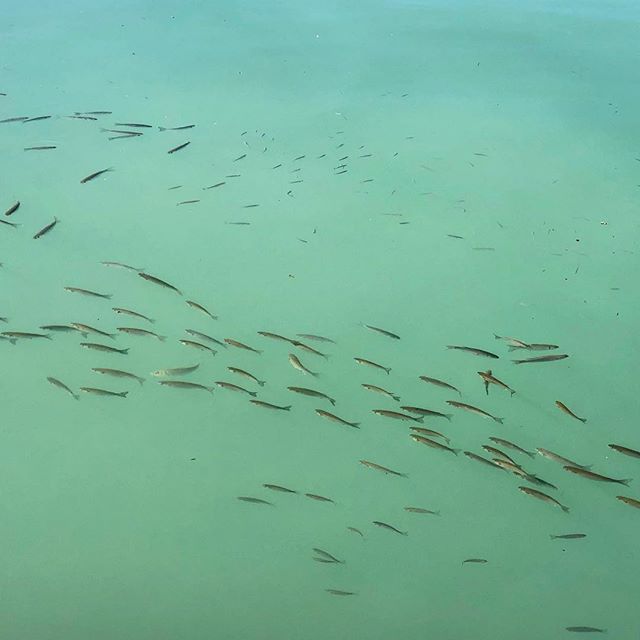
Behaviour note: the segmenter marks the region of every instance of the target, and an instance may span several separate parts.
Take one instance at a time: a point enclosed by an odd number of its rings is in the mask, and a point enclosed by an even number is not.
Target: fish
[[[350,422],[339,417],[331,413],[321,409],[315,409],[316,414],[327,419],[343,425],[348,426],[355,428],[360,428],[360,422]]]
[[[526,359],[513,360],[514,363],[519,364],[528,363],[532,363],[549,362],[556,361],[568,358],[570,356],[567,354],[556,354],[552,355],[547,355],[534,357]]]
[[[572,533],[568,534],[564,534],[556,535],[550,534],[550,539],[560,539],[564,540],[571,539],[582,539],[587,537],[587,534],[581,533]]]
[[[23,122],[29,119],[29,117],[27,116],[22,116],[20,117],[13,117],[0,120],[0,123]]]
[[[15,229],[16,228],[22,225],[18,224],[20,223],[16,223],[8,221],[7,221],[0,219],[0,223],[5,224],[3,225],[9,226]]]
[[[334,407],[336,403],[335,399],[334,399],[325,394],[321,392],[306,388],[291,386],[287,387],[287,389],[295,393],[312,397],[320,398],[328,400]]]
[[[394,339],[401,340],[400,336],[387,330],[381,328],[366,324],[362,324],[362,326],[380,334]]]
[[[565,628],[567,631],[576,632],[594,632],[605,633],[606,629],[597,628],[588,626],[570,626]]]
[[[101,261],[101,264],[105,266],[117,267],[136,272],[144,271],[144,269],[131,266],[123,263],[111,261]]]
[[[446,414],[428,409],[419,407],[411,406],[400,406],[404,411],[408,411],[410,413],[415,413],[423,416],[444,418],[451,422],[452,414]]]
[[[44,145],[42,146],[37,146],[27,147],[22,150],[26,151],[30,151],[34,150],[38,151],[45,150],[53,150],[57,149],[57,146],[53,145]]]
[[[200,202],[200,200],[198,199],[192,199],[190,200],[186,200],[178,202],[176,206],[190,204],[192,204]]]
[[[443,439],[448,444],[450,443],[450,439],[445,435],[439,432],[423,427],[415,426],[411,426],[410,429],[414,432],[431,437],[435,437]]]
[[[52,340],[51,335],[45,334],[28,332],[14,331],[4,331],[0,334],[10,339],[14,344],[17,339],[38,339],[40,338]]]
[[[516,338],[511,337],[501,336],[494,334],[495,339],[505,341],[510,347],[517,348],[521,348],[526,349],[529,345],[525,342]]]
[[[278,334],[266,331],[258,331],[257,333],[262,336],[272,339],[289,343],[295,345],[297,341]]]
[[[465,559],[462,563],[463,565],[467,563],[476,564],[484,564],[488,563],[488,560],[481,558],[468,558],[470,559]]]
[[[49,119],[53,116],[49,115],[48,115],[43,116],[31,117],[21,121],[24,123],[39,121],[47,119]]]
[[[195,127],[197,125],[193,124],[189,124],[191,125],[186,125],[175,127],[166,127],[158,126],[158,130],[161,131],[174,131],[190,129]]]
[[[121,134],[123,135],[119,137],[125,137],[142,136],[143,132],[134,131],[116,130],[101,128],[101,132],[109,132],[114,133]],[[111,139],[116,139],[114,138],[108,138]]]
[[[534,497],[538,499],[559,507],[566,513],[570,511],[568,507],[562,504],[558,501],[552,497],[544,493],[532,488],[524,486],[519,486],[518,489],[522,492],[530,496]]]
[[[385,371],[389,375],[391,371],[391,368],[383,366],[374,362],[358,357],[353,358],[358,364],[365,365],[370,366],[370,367]]]
[[[100,170],[92,173],[86,176],[80,180],[80,184],[84,184],[108,172],[114,171],[113,170],[113,168],[108,168],[106,169]]]
[[[336,344],[335,341],[329,338],[323,336],[312,334],[297,334],[298,337],[301,337],[305,339],[315,340],[321,342],[325,342],[329,343]]]
[[[174,388],[186,389],[199,390],[203,390],[213,394],[215,388],[206,386],[201,384],[184,381],[176,380],[159,380],[158,384]]]
[[[251,380],[255,382],[262,387],[265,385],[265,381],[259,379],[250,373],[241,369],[232,366],[228,366],[227,369],[233,373],[235,373]]]
[[[186,339],[180,339],[179,342],[185,346],[189,346],[200,350],[209,352],[212,356],[216,355],[217,351],[208,346],[198,342]]]
[[[320,502],[324,502],[333,503],[335,504],[334,500],[327,497],[316,494],[310,493],[305,493],[304,495],[309,498]]]
[[[609,447],[618,452],[634,458],[640,458],[640,451],[628,448],[621,445],[613,444],[608,444],[608,448]]]
[[[340,590],[338,589],[329,588],[325,589],[325,591],[333,595],[342,596],[348,596],[357,595],[356,592]]]
[[[574,418],[586,424],[587,419],[578,416],[565,405],[565,404],[556,399],[555,404],[561,411]]]
[[[88,387],[80,387],[80,390],[86,393],[103,397],[117,397],[126,398],[129,391],[116,392],[102,389],[98,388]]]
[[[200,311],[214,320],[218,320],[218,317],[214,315],[209,311],[202,305],[192,300],[186,300],[186,304],[195,309]]]
[[[142,319],[150,323],[155,323],[155,320],[140,313],[126,308],[115,307],[111,309],[116,313],[126,315],[137,318]]]
[[[293,405],[287,405],[283,406],[277,405],[267,402],[261,400],[251,399],[250,402],[255,405],[261,407],[275,410],[290,411]]]
[[[314,553],[321,557],[325,561],[332,563],[345,564],[344,560],[340,560],[331,554],[319,548],[313,548]]]
[[[499,356],[491,352],[487,351],[477,348],[464,346],[452,345],[447,345],[447,349],[459,350],[470,353],[474,355],[498,359]]]
[[[405,536],[409,533],[405,531],[402,531],[398,529],[392,525],[389,524],[381,521],[373,521],[373,524],[380,527],[394,532]]]
[[[448,383],[438,379],[432,378],[424,375],[420,375],[419,379],[427,383],[443,388],[455,391],[461,396],[462,395],[458,388]]]
[[[616,500],[617,499],[626,504],[640,509],[640,500],[625,496],[616,496]]]
[[[518,466],[516,462],[509,456],[505,453],[498,449],[492,446],[488,445],[482,445],[482,448],[489,453],[493,455],[506,460],[512,464]]]
[[[113,294],[106,294],[80,288],[76,287],[66,286],[63,289],[69,292],[78,293],[90,297],[95,297],[105,299],[111,299]]]
[[[294,490],[280,485],[270,484],[267,483],[262,485],[262,486],[271,490],[277,491],[280,492],[293,494],[297,494],[298,492]]]
[[[260,354],[262,353],[262,350],[258,350],[243,343],[233,339],[229,338],[224,338],[224,342],[229,345],[234,346],[238,348]]]
[[[315,377],[319,377],[319,373],[311,371],[305,366],[302,363],[296,355],[290,353],[288,356],[288,359],[291,365],[296,369],[306,374],[309,374]]]
[[[581,465],[571,460],[553,452],[549,450],[541,448],[536,448],[537,452],[541,455],[553,461],[561,464],[584,469],[590,469],[592,465]]]
[[[275,506],[270,502],[260,498],[258,498],[247,496],[238,496],[237,499],[241,501],[256,504]]]
[[[234,159],[233,162],[235,162],[244,159],[247,155],[246,153],[245,153]]]
[[[559,348],[559,345],[544,343],[528,343],[523,346],[519,345],[513,345],[509,347],[509,351],[520,349],[524,349],[534,351],[554,350]]]
[[[489,439],[493,442],[504,447],[506,447],[528,456],[531,458],[535,458],[535,454],[524,449],[516,444],[504,439],[498,437],[490,436]]]
[[[359,462],[363,465],[367,467],[381,472],[388,475],[392,475],[400,477],[408,477],[407,474],[395,471],[391,469],[373,462],[366,460],[360,460]]]
[[[224,185],[227,183],[224,181],[222,181],[207,187],[204,187],[203,190],[208,190],[213,189]]]
[[[247,394],[253,397],[257,397],[257,392],[251,391],[248,390],[235,384],[222,381],[216,381],[213,383],[222,388],[233,391],[240,392]]]
[[[496,417],[481,409],[468,404],[463,403],[455,401],[447,400],[446,403],[454,407],[462,409],[481,416],[490,418],[497,422],[501,424],[503,423],[503,418]]]
[[[59,221],[55,216],[54,220],[38,231],[33,237],[33,239],[38,239],[42,237],[48,233],[56,226]]]
[[[355,533],[359,534],[360,536],[364,538],[364,534],[358,529],[354,527],[350,526],[348,526],[347,529],[348,530]]]
[[[124,355],[128,354],[129,348],[124,349],[120,349],[106,345],[95,343],[83,342],[79,345],[85,348],[109,353],[118,353]]]
[[[528,473],[526,473],[524,477],[526,480],[532,483],[547,487],[552,489],[557,490],[558,487],[550,483],[535,475]]]
[[[93,115],[108,115],[112,114],[112,111],[91,111],[87,112],[75,112],[76,115],[84,114]]]
[[[424,514],[434,515],[439,516],[441,511],[434,511],[419,507],[407,506],[403,508],[404,510],[411,513]]]
[[[157,377],[168,377],[180,375],[186,375],[195,371],[199,368],[200,364],[195,364],[197,365],[190,366],[173,368],[161,369],[155,371],[151,373],[152,376]]]
[[[163,336],[151,331],[145,329],[133,327],[117,327],[117,330],[123,333],[130,335],[134,335],[142,337],[153,337],[160,341],[164,342],[166,340],[166,336]]]
[[[44,331],[50,331],[62,333],[79,332],[78,329],[70,325],[57,325],[43,325],[39,328]]]
[[[79,396],[72,391],[68,386],[59,380],[53,377],[46,377],[47,381],[53,385],[63,390],[76,400],[79,400]]]
[[[491,370],[484,371],[486,372],[480,371],[477,372],[483,380],[485,388],[486,394],[487,396],[489,392],[489,385],[492,384],[496,385],[510,392],[512,397],[516,392],[505,383],[494,376]]]
[[[144,279],[155,284],[160,286],[171,290],[181,295],[182,295],[181,291],[174,286],[159,278],[144,272],[139,272],[138,275]]]
[[[108,375],[113,377],[122,378],[126,378],[136,380],[141,386],[145,380],[141,377],[129,372],[108,368],[97,367],[92,369],[92,371],[102,374]]]
[[[378,386],[364,383],[362,383],[361,386],[366,389],[389,397],[396,401],[400,401],[400,396],[397,395]]]
[[[7,209],[4,213],[5,216],[10,216],[18,210],[21,205],[21,201],[17,201]]]
[[[464,455],[471,459],[475,460],[484,464],[498,469],[503,470],[500,466],[496,464],[491,460],[485,458],[470,451],[463,451]]]
[[[403,413],[399,412],[386,410],[382,409],[373,409],[372,412],[377,415],[394,419],[405,421],[422,422],[425,416],[420,416],[416,417]]]
[[[167,154],[172,154],[178,151],[183,149],[192,143],[188,141],[186,142],[181,144],[167,151]]]
[[[326,359],[329,357],[327,354],[323,353],[304,343],[299,341],[293,341],[293,345],[309,353],[320,356]]]
[[[70,323],[72,327],[82,334],[85,338],[89,334],[100,335],[104,337],[114,338],[116,334],[109,333],[107,332],[82,323],[77,323],[73,322],[75,323]]]
[[[460,451],[460,449],[451,448],[436,441],[423,436],[418,434],[413,433],[409,436],[416,442],[421,443],[434,448],[450,452],[457,456]]]
[[[579,475],[585,478],[597,481],[622,484],[628,486],[632,479],[614,479],[588,470],[581,467],[575,467],[570,465],[566,465],[562,468],[576,475]]]

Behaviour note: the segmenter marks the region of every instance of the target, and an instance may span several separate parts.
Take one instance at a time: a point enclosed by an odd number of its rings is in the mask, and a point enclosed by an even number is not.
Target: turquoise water
[[[607,630],[608,638],[640,638],[637,610],[640,512],[615,497],[640,498],[640,460],[611,450],[609,443],[640,449],[637,427],[637,212],[639,197],[637,38],[640,10],[635,2],[436,2],[301,3],[285,2],[209,2],[13,3],[3,7],[0,44],[0,118],[53,116],[49,119],[0,123],[0,214],[18,200],[21,207],[0,225],[0,331],[40,332],[40,325],[81,323],[119,334],[113,339],[51,332],[51,339],[0,340],[3,373],[0,445],[2,571],[0,631],[13,640],[360,638],[563,638],[577,625]],[[550,490],[476,461],[411,441],[409,423],[375,415],[371,409],[399,410],[410,404],[452,414],[451,420],[425,417],[423,426],[448,435],[452,447],[485,456],[489,436],[507,439],[531,452],[543,447],[616,479],[633,479],[629,487],[577,477],[543,456],[502,449],[527,471],[559,487]],[[180,344],[186,328],[247,343],[261,355],[229,345],[214,356]],[[214,387],[213,392],[161,387],[151,371],[199,364],[198,370],[179,379]],[[336,344],[302,340],[329,358],[257,334],[320,334]],[[102,261],[117,261],[139,268],[181,289],[180,295]],[[235,382],[288,412],[252,405],[247,395],[216,387],[215,381]],[[510,350],[493,334],[560,346],[550,351]],[[570,513],[521,493],[519,485],[544,491],[570,508]],[[488,397],[477,372],[489,369],[517,393],[491,386]],[[446,404],[447,399],[467,403],[504,419],[504,425]],[[144,383],[96,374],[92,367],[118,368],[146,378]],[[287,386],[309,387],[333,397],[337,404],[288,392]],[[516,365],[511,359],[566,353],[563,361]],[[125,356],[80,348],[86,340],[130,350]],[[317,407],[361,424],[359,431],[321,418]],[[117,333],[117,327],[145,327],[167,340]],[[461,396],[419,380],[420,374],[444,380],[460,389]],[[493,351],[499,360],[445,348],[451,344]],[[128,393],[126,399],[81,393],[80,386]],[[155,318],[154,324],[112,312],[115,305]],[[399,478],[359,464],[363,458],[407,475]],[[103,128],[143,132],[140,136],[111,140]],[[264,388],[227,370],[236,366],[266,381]],[[401,396],[401,403],[360,387],[375,384]],[[77,402],[46,379],[54,376],[81,396]],[[345,563],[313,562],[315,546]],[[289,352],[320,377],[316,379],[291,367]],[[73,286],[112,295],[106,300],[64,290]],[[557,410],[556,399],[587,420],[584,424]],[[391,368],[391,374],[358,364],[358,356]],[[586,539],[550,540],[550,534],[585,533]],[[59,224],[37,241],[32,236],[56,217]],[[186,305],[186,298],[204,305],[218,321]],[[91,111],[111,111],[92,120],[67,117]],[[362,322],[400,335],[400,341],[361,326]],[[265,482],[292,488],[298,495],[268,490]],[[264,499],[273,506],[238,501],[238,495]],[[439,515],[406,512],[406,505],[437,511]],[[84,184],[80,179],[106,168],[114,169]],[[407,536],[374,525],[373,520],[391,524]],[[330,497],[333,503],[308,499],[305,492]],[[118,127],[115,123],[151,124],[153,128]]]

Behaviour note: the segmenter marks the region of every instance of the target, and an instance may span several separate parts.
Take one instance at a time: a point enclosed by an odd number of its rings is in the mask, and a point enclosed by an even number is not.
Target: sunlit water
[[[0,119],[52,115],[46,120],[0,123],[0,213],[19,200],[22,206],[0,225],[0,330],[38,332],[41,325],[78,322],[112,332],[122,326],[154,330],[167,341],[118,333],[115,339],[51,333],[53,340],[0,341],[2,406],[0,446],[2,573],[0,631],[13,640],[361,638],[548,639],[570,636],[567,626],[595,627],[620,640],[640,637],[637,611],[640,511],[615,499],[619,495],[640,499],[640,460],[612,451],[610,442],[640,450],[637,421],[639,159],[637,62],[640,10],[635,2],[221,2],[4,3],[0,33]],[[372,409],[399,410],[399,404],[424,406],[454,416],[425,420],[424,426],[447,434],[452,447],[484,455],[489,436],[505,438],[532,452],[541,446],[631,485],[605,484],[573,475],[551,460],[503,449],[528,471],[559,487],[546,489],[475,461],[413,442],[406,423],[372,414]],[[179,344],[186,328],[247,343],[262,355],[229,346],[213,356]],[[181,379],[215,387],[213,392],[162,387],[149,372],[200,363],[199,370]],[[328,359],[256,332],[321,334],[336,344],[305,341]],[[101,265],[108,259],[141,268],[181,289],[183,297],[122,269]],[[214,386],[216,380],[236,383],[289,411],[270,410],[248,403],[248,396]],[[556,352],[512,351],[493,334],[560,346]],[[547,492],[571,509],[569,514],[517,491],[523,484]],[[492,386],[487,396],[477,372],[490,369],[517,394]],[[505,419],[503,425],[445,404],[460,400]],[[118,368],[146,378],[145,383],[101,376],[92,367]],[[515,366],[511,359],[566,352],[564,361]],[[85,340],[131,349],[128,355],[95,352],[78,346]],[[336,404],[291,393],[287,386],[311,387],[336,399]],[[419,374],[445,380],[462,390],[462,397],[419,380]],[[359,430],[327,421],[313,411],[320,408],[361,425]],[[81,393],[80,386],[130,392],[126,399]],[[154,324],[113,313],[112,306],[130,308],[157,320]],[[495,360],[445,348],[469,345],[499,354]],[[401,396],[401,403],[363,389],[361,383],[378,385]],[[334,555],[345,564],[314,563],[314,546]],[[361,458],[408,475],[405,479],[363,467]],[[102,129],[142,131],[141,136],[112,140]],[[227,370],[237,366],[266,381],[264,388]],[[113,295],[110,301],[67,291],[66,285]],[[82,397],[78,402],[45,379],[55,376]],[[320,376],[316,379],[291,367],[289,352]],[[584,424],[557,410],[557,399],[588,421]],[[391,368],[390,374],[354,362],[358,356]],[[189,298],[219,316],[217,322],[187,305]],[[586,533],[584,540],[550,540],[550,534]],[[37,241],[32,236],[56,217],[60,223]],[[111,111],[92,120],[66,117],[90,111]],[[400,341],[365,328],[361,322],[394,332]],[[287,486],[299,494],[269,491],[264,482]],[[259,497],[275,506],[240,502],[237,496]],[[406,512],[406,505],[437,511],[440,516]],[[114,169],[84,184],[80,179],[105,168]],[[330,497],[334,504],[306,498],[305,492]],[[388,522],[407,536],[371,524]]]

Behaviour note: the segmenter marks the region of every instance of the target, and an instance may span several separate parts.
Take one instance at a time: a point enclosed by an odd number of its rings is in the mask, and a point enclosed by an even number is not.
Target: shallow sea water
[[[360,638],[564,638],[572,625],[606,629],[609,639],[639,639],[638,594],[640,511],[615,499],[618,494],[640,499],[640,460],[614,452],[609,442],[640,450],[637,421],[639,163],[637,66],[640,8],[636,2],[254,2],[25,2],[3,6],[0,48],[0,119],[52,115],[48,120],[0,123],[0,214],[18,200],[22,206],[0,228],[0,331],[38,331],[39,325],[78,322],[112,331],[127,325],[157,331],[166,341],[121,334],[107,344],[130,349],[128,356],[86,351],[78,334],[0,344],[2,405],[0,459],[2,559],[0,633],[13,640]],[[525,483],[514,475],[411,441],[408,423],[374,415],[372,409],[397,410],[402,403],[453,414],[451,421],[427,418],[423,426],[447,433],[453,447],[484,455],[489,435],[508,439],[527,449],[548,448],[608,476],[633,479],[628,488],[577,477],[539,454],[533,459],[505,450],[527,469],[559,487],[548,492],[572,509],[569,514],[517,491]],[[290,411],[271,411],[251,404],[244,395],[216,387],[213,393],[161,387],[150,371],[201,364],[186,380],[212,386],[219,380],[240,384]],[[257,354],[229,346],[212,356],[179,344],[186,328],[243,342],[264,352]],[[307,343],[330,356],[325,359],[256,333],[327,335],[337,344]],[[53,375],[77,392],[81,386],[129,392],[127,399],[82,395],[79,403],[46,381]],[[180,288],[183,297],[124,270],[100,264],[107,259],[133,265]],[[556,352],[510,351],[494,334],[561,346]],[[151,123],[134,139],[107,140],[116,123]],[[514,396],[494,386],[487,396],[477,372],[489,369],[517,392]],[[119,368],[147,378],[144,384],[94,374],[92,367]],[[504,425],[449,406],[446,400],[460,400],[504,418]],[[560,352],[571,356],[563,361],[515,366],[511,359]],[[314,388],[336,399],[336,405],[288,392],[289,385]],[[418,380],[421,374],[445,380],[461,389],[462,397]],[[112,306],[132,308],[157,320],[153,325],[113,313]],[[361,424],[359,431],[320,418],[316,407]],[[478,347],[501,356],[490,359],[447,349],[446,344]],[[401,396],[401,404],[363,389],[361,383],[377,384]],[[267,381],[263,388],[230,372],[225,367],[238,366]],[[65,285],[112,294],[110,301],[69,293]],[[345,564],[314,563],[314,546],[329,551]],[[360,465],[363,458],[406,474],[397,478]],[[291,352],[320,377],[304,375],[286,361]],[[392,368],[389,374],[354,363],[359,356]],[[113,112],[87,121],[66,116],[98,109]],[[216,322],[186,305],[194,299],[220,317]],[[583,424],[556,409],[557,399],[588,420]],[[550,540],[550,534],[587,533],[581,540]],[[32,236],[56,217],[60,223],[38,241]],[[263,483],[290,486],[298,495],[272,492]],[[362,322],[399,334],[399,341],[365,328]],[[405,505],[440,511],[440,516],[405,512]],[[240,502],[237,495],[268,499],[274,506]],[[82,185],[81,178],[107,167],[114,169]],[[407,536],[372,525],[374,520],[393,524]],[[309,500],[304,492],[329,496],[335,504]],[[192,123],[192,130],[158,131]],[[355,592],[340,598],[325,589]],[[44,144],[55,150],[23,151]]]

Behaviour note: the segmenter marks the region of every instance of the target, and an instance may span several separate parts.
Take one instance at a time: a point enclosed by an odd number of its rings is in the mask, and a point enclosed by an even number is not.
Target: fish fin
[[[552,540],[556,538],[556,536],[552,534],[551,535],[550,533],[549,538]]]
[[[490,376],[492,376],[492,369],[491,371],[490,369],[485,372],[485,373],[489,375]]]
[[[128,391],[124,391],[117,394],[118,395],[121,397],[126,398],[128,394]]]
[[[257,396],[257,392],[254,392],[250,391],[248,392],[252,397],[256,397]]]
[[[563,505],[561,505],[562,510],[566,513],[569,513],[570,511],[569,507],[567,507]]]
[[[392,395],[392,398],[396,401],[400,401],[400,396],[394,395]]]
[[[494,420],[499,423],[502,424],[503,424],[504,420],[503,418],[494,417]]]
[[[520,348],[521,347],[512,346],[514,345],[509,345],[508,349],[510,352],[516,350]]]
[[[383,367],[383,368],[386,372],[388,376],[389,375],[391,371],[391,368],[387,368]]]
[[[534,459],[536,456],[536,454],[531,452],[526,451],[525,453],[531,458]]]
[[[512,362],[516,364],[520,364],[524,362],[524,360],[512,360]]]
[[[265,381],[257,380],[258,385],[262,387],[265,385]]]
[[[213,394],[214,393],[215,389],[214,387],[206,387],[209,392]]]

